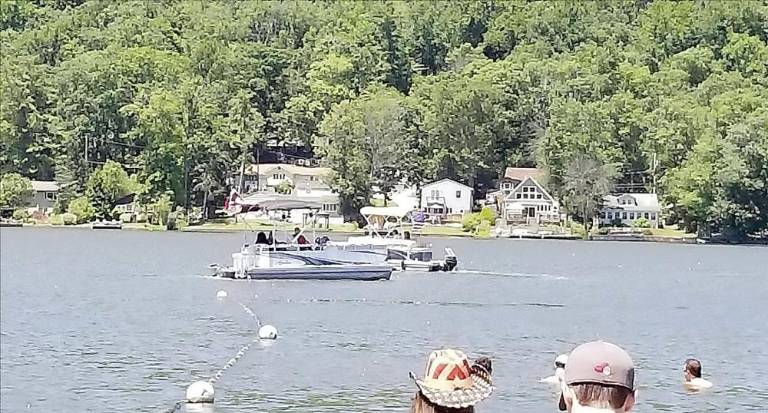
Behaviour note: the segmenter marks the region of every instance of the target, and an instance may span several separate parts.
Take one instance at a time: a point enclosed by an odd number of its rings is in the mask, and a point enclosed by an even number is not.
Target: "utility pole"
[[[256,191],[260,193],[260,148],[261,147],[257,146],[256,153],[256,179],[257,187]]]

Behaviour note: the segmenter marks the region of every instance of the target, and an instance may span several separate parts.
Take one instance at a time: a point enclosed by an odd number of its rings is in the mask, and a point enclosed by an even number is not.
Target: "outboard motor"
[[[457,265],[457,257],[454,255],[449,256],[445,257],[445,263],[443,269],[443,271],[452,271]]]

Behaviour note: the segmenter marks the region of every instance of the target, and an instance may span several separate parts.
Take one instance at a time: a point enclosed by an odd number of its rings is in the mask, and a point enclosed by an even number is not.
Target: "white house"
[[[614,225],[619,222],[623,225],[628,226],[632,226],[636,220],[643,218],[649,222],[651,228],[658,228],[658,224],[660,220],[661,209],[658,198],[656,194],[638,193],[623,193],[625,194],[609,195],[604,197],[604,202],[599,214],[599,223],[602,225]]]
[[[518,182],[516,186],[503,198],[501,215],[508,224],[529,224],[558,223],[560,220],[560,215],[559,202],[547,192],[548,191],[531,176],[527,176]]]
[[[546,184],[545,179],[547,175],[544,170],[536,168],[507,167],[504,175],[500,181],[499,190],[505,197],[517,187],[521,182],[530,177],[535,179],[537,183]]]
[[[60,185],[54,181],[38,181],[32,180],[31,184],[33,191],[32,196],[26,200],[26,204],[31,208],[35,208],[40,211],[47,212],[52,210],[57,200],[60,189]]]
[[[424,185],[421,190],[421,206],[428,214],[445,216],[448,215],[462,215],[472,211],[473,201],[473,188],[447,178]]]
[[[328,168],[303,166],[288,164],[261,164],[247,166],[243,176],[243,190],[245,194],[258,191],[263,192],[275,192],[282,185],[288,185],[293,188],[290,194],[299,197],[320,197],[334,194],[325,180],[332,170]],[[239,171],[235,176],[235,184],[239,187]]]

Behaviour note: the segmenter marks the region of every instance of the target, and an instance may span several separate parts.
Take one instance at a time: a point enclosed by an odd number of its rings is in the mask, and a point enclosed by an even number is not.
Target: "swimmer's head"
[[[685,361],[684,370],[687,380],[691,380],[693,378],[701,378],[701,364],[699,360],[690,358]]]
[[[564,369],[568,360],[568,355],[564,354],[560,354],[556,359],[554,363],[556,368],[560,368]]]

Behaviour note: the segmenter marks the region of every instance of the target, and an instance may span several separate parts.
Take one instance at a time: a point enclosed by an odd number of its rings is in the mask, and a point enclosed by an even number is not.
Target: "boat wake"
[[[558,280],[568,280],[568,277],[557,275],[545,273],[529,273],[511,272],[507,273],[501,272],[477,270],[469,270],[457,269],[452,273],[459,274],[484,275],[491,276],[506,277],[529,278],[547,279]]]

